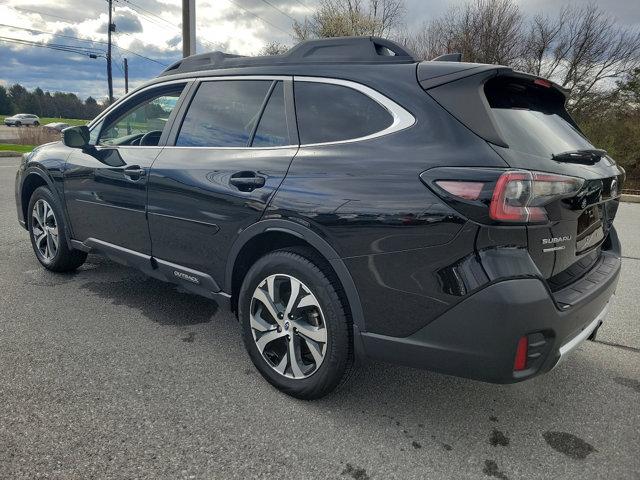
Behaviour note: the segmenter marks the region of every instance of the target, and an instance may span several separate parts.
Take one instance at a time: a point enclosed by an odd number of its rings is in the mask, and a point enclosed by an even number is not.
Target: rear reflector
[[[479,197],[485,182],[459,181],[442,180],[434,182],[442,189],[454,196],[468,200],[477,200]]]
[[[514,371],[520,371],[525,370],[526,366],[528,347],[528,337],[524,336],[519,339],[516,352],[514,364]]]

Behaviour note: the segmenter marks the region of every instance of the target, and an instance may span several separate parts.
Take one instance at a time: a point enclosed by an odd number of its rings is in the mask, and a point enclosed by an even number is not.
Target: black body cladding
[[[553,97],[555,106],[543,115],[556,115],[575,127],[564,109],[564,94],[553,84],[533,85],[535,78],[499,66],[446,62],[416,62],[410,52],[392,42],[374,37],[307,42],[282,56],[249,58],[216,53],[189,57],[169,67],[162,75],[135,91],[91,123],[92,144],[80,150],[57,143],[43,146],[26,156],[16,179],[17,214],[24,226],[29,193],[37,185],[49,185],[62,202],[73,247],[99,251],[160,278],[234,306],[242,263],[282,245],[307,245],[329,262],[344,289],[353,321],[356,352],[363,355],[496,382],[514,382],[553,368],[561,345],[601,312],[616,287],[620,249],[612,224],[624,173],[607,157],[591,166],[561,162],[510,147],[497,107],[489,98],[521,87]],[[539,224],[498,222],[490,216],[491,194],[503,172],[516,169],[582,178],[580,191],[545,205],[548,221]],[[332,123],[320,118],[314,131],[314,105],[331,104],[331,98],[302,98],[304,88],[327,85],[364,96],[355,133],[348,135],[348,122],[339,128],[345,137],[329,138]],[[195,117],[199,94],[221,79],[226,82],[256,82],[255,101],[242,107],[243,122],[230,122],[227,107],[207,118]],[[543,360],[533,362],[525,374],[514,374],[512,366],[518,336],[538,333],[547,341]],[[457,197],[437,186],[443,180],[484,182],[483,193],[475,201]],[[141,98],[151,102],[157,112],[125,116]],[[524,289],[512,302],[525,313],[509,324],[509,292],[518,291]],[[544,239],[571,238],[555,251],[543,252]],[[141,133],[136,130],[142,121],[158,126]],[[492,94],[485,91],[488,82],[503,81]],[[505,311],[498,323],[489,311]],[[218,138],[216,145],[207,144],[207,138]],[[590,274],[590,285],[579,283]],[[102,140],[109,127],[114,133]]]

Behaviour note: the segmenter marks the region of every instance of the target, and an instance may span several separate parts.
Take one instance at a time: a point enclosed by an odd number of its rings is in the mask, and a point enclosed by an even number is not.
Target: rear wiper
[[[556,161],[563,162],[593,164],[597,163],[601,158],[607,155],[606,151],[602,149],[583,149],[579,150],[573,150],[551,155],[552,159]]]

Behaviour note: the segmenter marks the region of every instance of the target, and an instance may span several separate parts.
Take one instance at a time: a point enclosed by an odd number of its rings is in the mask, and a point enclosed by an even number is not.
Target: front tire
[[[27,220],[31,243],[37,258],[42,265],[49,270],[56,272],[67,272],[75,270],[85,262],[88,253],[68,248],[67,233],[64,223],[64,218],[57,200],[50,190],[44,186],[36,189],[32,195],[29,202]]]
[[[264,378],[281,391],[297,398],[309,400],[323,397],[335,389],[345,379],[353,366],[352,322],[348,315],[338,279],[328,265],[312,251],[307,249],[291,249],[272,252],[259,259],[251,268],[244,279],[239,295],[238,312],[242,328],[243,339],[251,360]]]
[[[33,124],[34,127],[38,127],[40,125],[38,121],[35,121]]]

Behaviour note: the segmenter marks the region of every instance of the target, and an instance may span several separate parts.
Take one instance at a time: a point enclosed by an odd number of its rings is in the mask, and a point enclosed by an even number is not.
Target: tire
[[[20,127],[21,126],[21,122],[17,121],[14,125],[17,127]]]
[[[30,199],[27,214],[28,229],[32,246],[38,260],[46,269],[56,272],[69,272],[75,270],[85,262],[88,253],[68,248],[67,230],[59,203],[48,187],[43,186],[36,189]]]
[[[284,393],[300,399],[311,400],[323,397],[345,382],[354,366],[353,357],[352,323],[338,279],[326,262],[313,251],[305,248],[291,248],[270,253],[257,260],[245,277],[239,293],[238,312],[245,346],[253,363],[265,379]],[[295,281],[299,283],[299,295],[291,317],[285,316]],[[272,300],[272,309],[266,308],[265,296]],[[278,321],[272,314],[273,310],[282,314]],[[268,338],[267,343],[263,343],[263,337]],[[295,360],[291,362],[292,350]]]
[[[40,125],[38,121],[35,121],[33,124],[34,127],[38,127]]]

